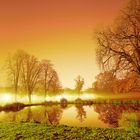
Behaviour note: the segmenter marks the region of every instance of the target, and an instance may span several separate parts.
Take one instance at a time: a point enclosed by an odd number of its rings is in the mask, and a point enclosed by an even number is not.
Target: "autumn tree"
[[[9,55],[6,65],[7,65],[8,79],[10,79],[11,82],[14,88],[15,97],[15,101],[17,100],[17,96],[20,80],[21,72],[21,68],[23,60],[23,56],[22,58],[24,52],[20,50],[18,51],[13,55]]]
[[[102,92],[106,91],[107,92],[114,92],[114,85],[116,85],[117,79],[115,74],[111,71],[107,71],[103,72],[99,74],[96,76],[96,80],[93,85],[94,90]]]
[[[96,35],[97,35],[98,46],[97,51],[97,60],[102,70],[107,71],[111,70],[122,74],[128,72],[133,71],[139,74],[140,76],[140,1],[138,0],[129,0],[126,7],[123,9],[116,21],[114,25],[101,31],[98,31]]]
[[[93,87],[94,91],[103,92],[121,93],[122,93],[139,92],[140,90],[140,75],[138,75],[138,74],[134,72],[130,72],[126,73],[124,77],[120,79],[117,78],[116,75],[115,76],[112,72],[108,72],[106,71],[102,73],[101,73],[96,76],[96,81],[93,83]]]
[[[79,94],[80,93],[83,87],[84,83],[84,79],[79,75],[75,80],[76,84],[75,87],[75,92],[76,90]]]
[[[119,84],[118,88],[119,92],[124,93],[139,92],[140,90],[140,75],[136,74],[138,73],[132,72],[128,72],[130,73],[127,73],[123,79],[118,80],[118,84]]]

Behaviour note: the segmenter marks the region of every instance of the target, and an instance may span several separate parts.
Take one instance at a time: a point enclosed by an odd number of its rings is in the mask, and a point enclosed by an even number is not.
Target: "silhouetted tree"
[[[31,103],[31,96],[34,89],[39,80],[40,75],[42,68],[40,63],[36,57],[34,56],[28,55],[30,54],[25,54],[24,57],[21,70],[21,78],[22,84],[25,90],[27,91],[28,95],[29,102]]]
[[[45,98],[48,91],[51,92],[55,93],[61,90],[61,86],[59,78],[57,73],[56,70],[53,69],[52,65],[49,60],[44,60],[40,62],[37,57],[36,57],[25,52],[21,50],[19,51],[18,51],[14,54],[8,58],[7,64],[8,76],[11,80],[10,80],[14,88],[15,92],[15,99],[16,101],[17,90],[18,92],[18,87],[20,87],[20,89],[24,90],[27,92],[29,101],[31,104],[31,96],[33,92],[37,87],[42,90],[42,86],[45,93]]]
[[[8,75],[8,80],[9,78],[14,88],[15,97],[15,101],[17,100],[17,96],[20,79],[21,73],[21,67],[23,59],[23,51],[20,50],[18,51],[13,55],[10,55],[8,58],[6,65],[7,65]]]
[[[84,83],[84,79],[79,75],[75,80],[76,84],[75,87],[75,92],[76,90],[79,94],[80,93],[83,87]]]
[[[117,24],[112,26],[112,28],[106,28],[105,30],[97,32],[98,49],[97,50],[97,58],[98,62],[101,67],[102,70],[108,71],[113,70],[113,71],[121,73],[133,71],[139,74],[140,76],[140,1],[138,0],[129,0],[128,4],[127,5],[122,11],[117,19],[116,23]]]
[[[61,88],[61,86],[59,78],[57,73],[56,70],[53,69],[53,65],[51,64],[49,60],[43,60],[41,64],[42,64],[42,69],[40,79],[41,84],[43,85],[43,89],[45,94],[45,99],[46,97],[47,92],[54,92],[52,93],[58,92]]]
[[[58,75],[56,71],[57,70],[52,69],[52,70],[49,75],[48,87],[49,91],[55,93],[60,91],[61,90],[61,86]]]
[[[41,83],[43,84],[44,94],[45,92],[45,97],[46,99],[46,94],[48,91],[48,84],[49,78],[49,74],[52,69],[52,65],[49,60],[43,60],[42,62],[42,66],[41,79]]]

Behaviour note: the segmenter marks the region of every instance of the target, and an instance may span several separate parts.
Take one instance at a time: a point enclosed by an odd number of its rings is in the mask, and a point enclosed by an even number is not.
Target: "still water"
[[[87,106],[79,105],[69,105],[66,107],[60,106],[62,105],[44,106],[38,106],[26,107],[20,110],[12,112],[13,111],[4,112],[6,111],[1,111],[0,114],[0,122],[13,122],[11,121],[18,122],[28,122],[45,123],[54,125],[59,124],[61,124],[71,126],[82,126],[106,128],[112,128],[133,127],[139,127],[140,125],[140,105],[119,105],[103,104],[100,104],[96,105]]]

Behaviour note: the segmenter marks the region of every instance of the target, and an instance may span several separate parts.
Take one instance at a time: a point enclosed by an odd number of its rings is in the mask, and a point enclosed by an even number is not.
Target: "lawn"
[[[20,123],[7,122],[3,123],[0,123],[0,139],[3,140],[139,140],[140,138],[140,129],[136,128],[127,129],[123,129],[99,128],[78,127],[72,127],[61,125],[49,125],[45,124],[29,123]]]

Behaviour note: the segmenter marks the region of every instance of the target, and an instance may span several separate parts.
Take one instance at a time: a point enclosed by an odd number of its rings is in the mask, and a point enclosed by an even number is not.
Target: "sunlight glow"
[[[47,96],[46,99],[46,101],[59,101],[63,98],[67,99],[69,101],[73,101],[77,99],[78,98],[82,98],[80,99],[86,100],[95,99],[96,97],[96,95],[94,94],[89,94],[87,93],[79,95],[75,94],[68,94],[64,93],[64,94],[53,96],[49,97],[51,96]]]
[[[3,100],[8,101],[12,100],[11,99],[11,96],[7,94],[3,95]]]
[[[13,100],[13,98],[11,94],[9,93],[5,93],[0,96],[0,97],[2,100],[1,101],[5,103],[12,102]]]
[[[96,97],[96,95],[94,94],[86,94],[88,93],[81,95],[80,98],[84,100],[95,99]]]
[[[44,96],[34,95],[34,94],[31,96],[32,100],[33,103],[43,102],[44,100]],[[28,98],[27,101],[28,103]]]
[[[33,103],[39,103],[44,102],[44,98],[45,100],[46,101],[55,101],[60,102],[62,98],[63,99],[64,98],[69,101],[74,101],[78,98],[82,99],[83,100],[91,100],[97,98],[97,95],[93,94],[83,93],[85,94],[76,94],[76,93],[74,94],[64,93],[57,95],[50,96],[48,95],[47,94],[46,99],[43,97],[45,96],[38,95],[34,95],[35,93],[31,96],[32,102]],[[12,103],[15,102],[15,95],[13,93],[9,93],[5,92],[7,93],[2,93],[0,94],[1,104],[3,105],[8,103]],[[28,101],[28,97],[27,95],[21,96],[17,95],[17,101],[19,102],[26,103],[30,102]]]

